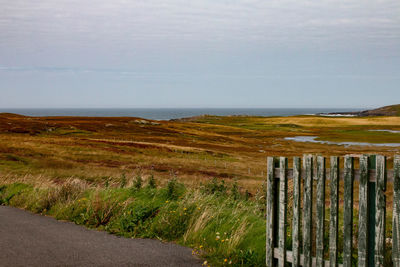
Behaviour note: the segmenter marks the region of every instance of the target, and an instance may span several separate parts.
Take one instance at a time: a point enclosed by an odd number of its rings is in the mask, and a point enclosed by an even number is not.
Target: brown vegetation
[[[325,140],[338,140],[372,142],[400,142],[399,134],[383,132],[367,132],[371,129],[400,129],[400,117],[334,118],[310,116],[280,117],[250,117],[234,116],[230,117],[202,116],[181,121],[155,121],[129,117],[122,118],[110,117],[28,117],[11,114],[0,114],[0,173],[4,177],[19,179],[29,176],[32,180],[45,178],[53,183],[74,177],[83,179],[91,183],[104,184],[106,180],[117,181],[124,173],[129,178],[140,172],[145,176],[153,174],[163,183],[173,175],[178,176],[185,184],[198,184],[214,177],[231,180],[237,178],[240,186],[254,192],[259,189],[264,178],[266,167],[266,156],[292,156],[307,153],[320,153],[327,156],[348,154],[379,153],[391,156],[400,148],[386,147],[367,147],[357,146],[347,147],[335,145],[300,143],[284,140],[284,137],[302,135],[319,136]]]

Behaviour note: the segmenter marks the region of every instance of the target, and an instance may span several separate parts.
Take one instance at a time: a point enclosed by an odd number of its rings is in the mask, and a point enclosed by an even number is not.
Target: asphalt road
[[[170,243],[163,243],[156,240],[123,238],[111,235],[104,232],[93,230],[67,222],[58,221],[52,218],[34,214],[14,208],[0,205],[0,266],[201,266],[201,261],[192,256],[191,249]]]

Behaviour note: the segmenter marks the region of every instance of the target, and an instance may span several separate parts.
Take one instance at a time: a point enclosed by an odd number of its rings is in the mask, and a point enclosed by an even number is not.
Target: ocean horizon
[[[359,111],[362,109],[348,108],[0,108],[0,113],[11,113],[28,116],[73,116],[96,117],[137,117],[155,120],[167,120],[183,118],[204,115],[231,116],[237,115],[248,116],[263,116],[267,117],[274,116],[283,116],[308,115],[320,113],[343,112]]]

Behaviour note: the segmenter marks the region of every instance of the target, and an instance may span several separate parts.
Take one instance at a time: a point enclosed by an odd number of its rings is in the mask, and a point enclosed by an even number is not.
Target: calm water
[[[7,112],[30,116],[79,116],[102,117],[137,117],[158,120],[165,120],[196,116],[205,114],[225,116],[232,115],[270,116],[285,116],[309,114],[353,111],[357,111],[360,109],[347,109],[327,108],[323,109],[311,108],[231,108],[151,108],[120,108],[100,109],[96,108],[84,109],[34,109],[4,109],[0,108],[0,112]]]
[[[298,142],[307,142],[324,144],[333,145],[342,145],[347,147],[348,146],[367,146],[386,147],[400,147],[400,143],[378,143],[358,142],[348,142],[350,141],[342,142],[327,141],[321,140],[317,140],[318,136],[298,136],[294,137],[289,137],[283,138],[286,140]]]

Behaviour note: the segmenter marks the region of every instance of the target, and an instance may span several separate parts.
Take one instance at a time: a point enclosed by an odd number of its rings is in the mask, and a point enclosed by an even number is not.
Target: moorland
[[[144,176],[155,175],[163,185],[172,175],[178,176],[183,183],[190,185],[197,185],[203,181],[212,178],[223,179],[227,181],[237,180],[240,186],[254,193],[264,180],[267,156],[297,156],[307,153],[321,154],[326,156],[352,154],[377,153],[391,156],[398,151],[398,147],[351,146],[333,145],[285,140],[286,137],[305,136],[317,136],[319,140],[341,142],[400,143],[400,133],[374,130],[400,130],[400,117],[357,117],[353,118],[308,116],[280,117],[257,117],[235,116],[227,117],[203,116],[172,121],[155,121],[137,118],[59,117],[28,117],[11,114],[0,114],[0,172],[2,176],[9,176],[18,179],[29,176],[31,182],[39,177],[57,183],[69,178],[74,177],[98,184],[108,181],[116,181],[124,174],[130,177],[139,173]]]
[[[325,156],[353,154],[382,154],[392,158],[400,149],[395,146],[373,146],[378,143],[400,143],[400,117],[395,116],[365,117],[331,117],[317,116],[261,117],[234,116],[224,117],[207,115],[170,121],[158,121],[128,117],[123,118],[77,117],[30,117],[13,114],[0,114],[0,203],[18,207],[129,237],[143,237],[174,241],[193,248],[193,253],[203,257],[213,265],[263,265],[265,261],[265,189],[263,185],[266,176],[266,156],[300,156],[305,153],[321,154]],[[298,142],[284,138],[298,136],[315,136],[318,140],[336,142],[359,142],[372,144],[348,146],[333,144]],[[387,207],[392,206],[392,200],[388,197]]]

